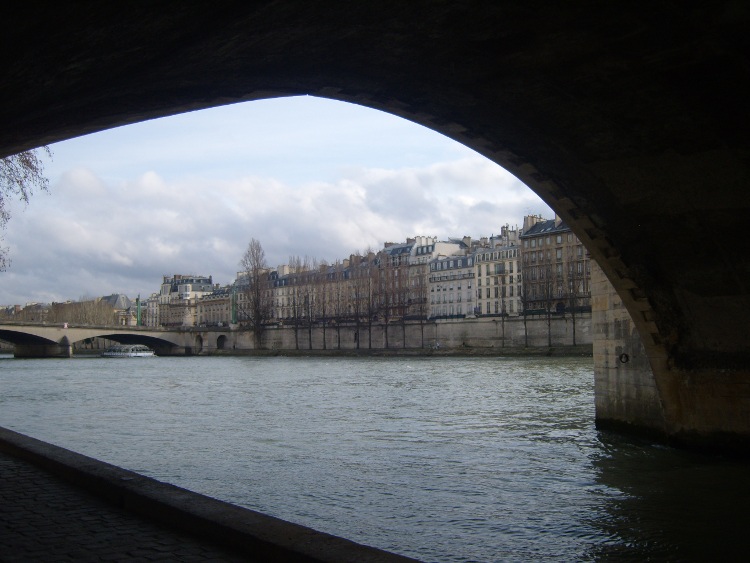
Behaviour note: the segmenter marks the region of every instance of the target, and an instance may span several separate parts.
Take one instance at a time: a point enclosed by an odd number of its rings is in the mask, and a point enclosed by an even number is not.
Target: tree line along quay
[[[559,217],[548,219],[533,215],[524,217],[523,228],[503,226],[499,234],[475,239],[469,237],[441,239],[421,235],[398,243],[387,242],[377,251],[370,249],[332,262],[292,255],[287,264],[270,268],[260,241],[252,238],[240,262],[240,270],[232,284],[215,284],[212,277],[184,274],[164,275],[160,289],[145,299],[116,295],[74,302],[5,307],[2,314],[6,321],[182,328],[232,328],[252,332],[252,348],[320,349],[425,348],[476,348],[590,345],[591,260],[579,240]],[[268,337],[268,330],[289,329],[293,338]]]

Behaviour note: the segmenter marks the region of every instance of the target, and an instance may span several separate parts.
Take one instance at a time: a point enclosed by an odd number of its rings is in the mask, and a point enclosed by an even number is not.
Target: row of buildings
[[[533,314],[561,314],[590,309],[590,264],[588,254],[578,239],[560,218],[548,219],[533,215],[524,217],[523,228],[503,226],[499,235],[473,240],[469,237],[439,241],[434,237],[418,236],[399,243],[385,243],[380,251],[351,256],[330,264],[301,260],[274,268],[264,268],[259,278],[240,271],[232,285],[215,284],[211,276],[179,275],[164,276],[158,292],[143,300],[117,295],[100,298],[89,306],[79,303],[28,306],[5,311],[4,316],[34,322],[79,322],[83,324],[143,325],[156,327],[257,325],[255,316],[261,324],[292,325],[319,323],[385,323],[437,319],[460,319],[487,316],[514,316]],[[261,285],[262,304],[252,303],[252,280]]]
[[[233,284],[222,286],[214,283],[211,276],[180,275],[164,276],[160,290],[138,304],[139,312],[132,315],[145,326],[225,326],[248,323],[255,325],[253,315],[263,315],[262,322],[283,325],[304,323],[379,322],[389,323],[413,320],[474,318],[480,316],[516,316],[526,314],[560,314],[590,309],[590,264],[588,255],[578,239],[560,218],[548,219],[533,215],[525,217],[522,229],[503,226],[499,235],[473,240],[469,237],[439,241],[434,237],[419,236],[400,243],[385,243],[380,251],[350,256],[332,264],[303,262],[264,269],[260,278],[252,278],[249,272],[240,272]],[[262,285],[262,307],[251,304],[251,278]]]

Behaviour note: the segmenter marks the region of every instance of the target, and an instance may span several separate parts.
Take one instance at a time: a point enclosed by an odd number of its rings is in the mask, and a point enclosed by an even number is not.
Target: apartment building
[[[429,294],[429,318],[456,318],[473,317],[475,305],[474,294],[474,258],[470,255],[458,255],[446,257],[436,258],[429,262],[429,276],[428,280]]]
[[[473,253],[476,272],[476,302],[474,313],[481,316],[494,315],[516,316],[523,310],[521,299],[522,281],[519,230],[507,225],[501,228],[500,235],[490,237],[474,248]]]
[[[197,308],[199,299],[214,290],[212,277],[176,274],[172,276],[163,276],[163,281],[161,285],[158,304],[159,310],[158,314],[160,326],[196,326],[198,321]]]
[[[229,326],[233,318],[233,295],[234,291],[232,286],[225,286],[221,287],[215,287],[210,293],[204,294],[201,298],[197,300],[197,322],[198,326],[213,327]]]
[[[557,216],[553,219],[545,220],[538,216],[526,216],[524,220],[524,230],[520,237],[523,274],[522,297],[526,311],[563,313],[569,311],[590,310],[590,287],[591,267],[589,255],[579,240],[567,225]]]

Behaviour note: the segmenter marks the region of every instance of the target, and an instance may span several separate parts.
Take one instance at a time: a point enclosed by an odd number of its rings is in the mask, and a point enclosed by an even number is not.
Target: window
[[[556,242],[557,244],[561,244],[562,242],[562,235],[557,235],[556,238]]]

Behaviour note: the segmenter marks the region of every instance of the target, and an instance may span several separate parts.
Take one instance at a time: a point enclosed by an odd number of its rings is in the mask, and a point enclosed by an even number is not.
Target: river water
[[[426,561],[667,561],[746,560],[750,519],[750,464],[690,453],[599,432],[594,428],[593,371],[591,359],[531,358],[287,358],[209,357],[117,359],[89,358],[26,360],[0,358],[0,425],[167,482],[336,535]]]

